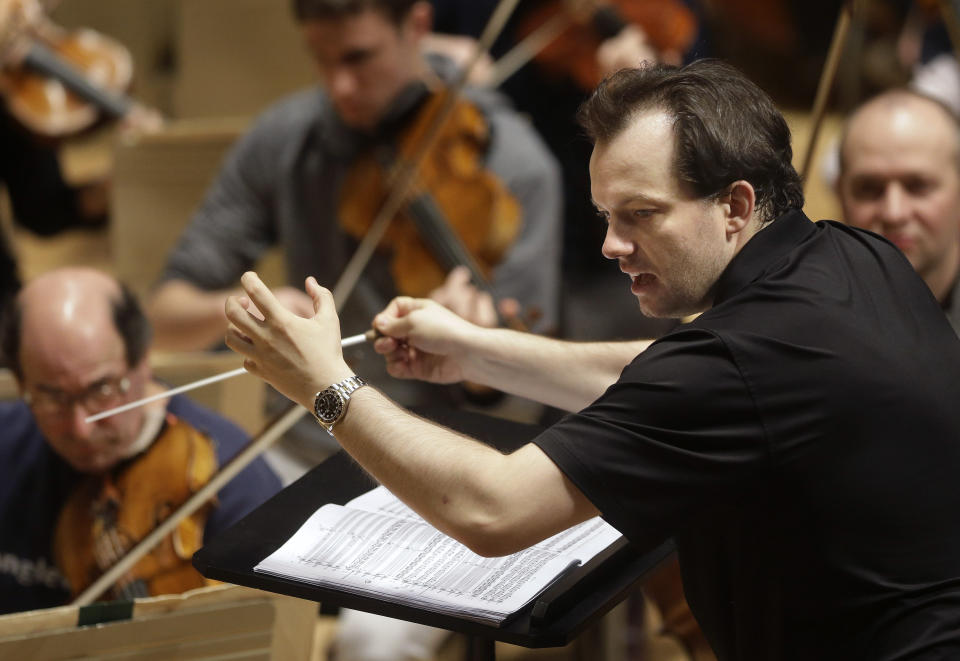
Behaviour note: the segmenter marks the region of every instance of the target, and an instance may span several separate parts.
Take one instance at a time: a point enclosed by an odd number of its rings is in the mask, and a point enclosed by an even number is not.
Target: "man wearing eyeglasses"
[[[88,476],[108,476],[118,482],[173,424],[190,428],[212,440],[219,466],[244,446],[247,435],[234,425],[180,395],[92,423],[84,421],[92,414],[164,390],[164,386],[153,380],[147,357],[151,330],[134,297],[109,276],[89,269],[62,269],[40,276],[25,287],[6,316],[2,339],[4,357],[17,378],[23,401],[0,403],[0,613],[61,605],[70,599],[71,589],[54,559],[53,543],[62,509],[75,488]],[[260,458],[220,491],[203,529],[206,538],[228,525],[280,489],[280,482]],[[163,485],[165,476],[153,476]]]

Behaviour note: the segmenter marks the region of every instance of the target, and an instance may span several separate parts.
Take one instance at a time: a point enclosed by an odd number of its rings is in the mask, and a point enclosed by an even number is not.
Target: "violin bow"
[[[515,45],[493,63],[492,71],[487,85],[491,88],[497,88],[560,36],[573,20],[572,16],[567,12],[558,12]]]
[[[444,123],[449,117],[470,73],[502,31],[519,0],[499,0],[469,60],[444,93],[443,103],[410,158],[404,162],[397,172],[390,193],[355,252],[332,289],[336,310],[340,311],[352,292],[394,217],[405,204],[428,152],[435,142]]]
[[[560,11],[545,21],[494,62],[487,86],[497,88],[557,39],[571,24],[578,20],[575,14],[586,14],[600,10],[600,3],[594,0],[562,0],[562,4],[571,5],[564,11]]]
[[[204,378],[152,395],[103,411],[87,416],[84,422],[91,423],[136,408],[143,406],[157,400],[166,399],[178,394],[202,387],[247,373],[244,367],[239,368]],[[345,348],[355,346],[367,342],[373,342],[381,335],[374,329],[370,329],[364,333],[347,337],[341,340],[341,347]]]
[[[306,409],[297,404],[293,404],[268,423],[260,434],[228,462],[203,486],[161,523],[129,550],[127,554],[89,586],[70,605],[83,606],[91,603],[109,589],[141,559],[175,529],[178,524],[203,506],[228,482],[275,442],[303,416]]]
[[[847,41],[850,25],[854,13],[855,5],[861,0],[847,0],[841,7],[828,52],[827,59],[819,81],[812,111],[813,122],[800,172],[801,180],[806,184],[809,175],[815,150],[825,113],[827,102],[838,72],[841,56]]]

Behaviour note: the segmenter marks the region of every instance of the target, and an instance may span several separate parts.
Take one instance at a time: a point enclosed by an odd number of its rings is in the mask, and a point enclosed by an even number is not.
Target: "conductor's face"
[[[425,17],[420,5],[416,5],[399,25],[392,22],[386,14],[373,8],[337,19],[305,21],[301,26],[308,48],[318,67],[321,80],[343,122],[354,129],[369,130],[376,125],[400,90],[418,76],[422,67],[420,43],[429,21],[429,12]]]
[[[597,143],[590,161],[591,187],[594,203],[608,226],[602,249],[604,256],[618,261],[621,270],[631,278],[631,290],[638,300],[641,311],[648,316],[677,318],[703,311],[711,305],[715,283],[736,251],[726,232],[721,201],[696,197],[676,179],[673,166],[674,138],[671,117],[662,111],[654,110],[636,117],[624,131],[606,143]]]

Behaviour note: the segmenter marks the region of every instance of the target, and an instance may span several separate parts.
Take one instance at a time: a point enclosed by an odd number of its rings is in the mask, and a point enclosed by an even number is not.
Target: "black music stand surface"
[[[658,564],[673,551],[672,543],[668,542],[643,554],[626,545],[615,546],[599,560],[561,579],[549,588],[533,603],[500,627],[494,627],[454,616],[435,613],[414,607],[309,584],[295,580],[255,573],[253,567],[276,550],[322,505],[328,503],[343,504],[377,485],[345,452],[339,451],[205,545],[193,557],[193,565],[208,578],[342,607],[365,611],[462,633],[470,636],[471,657],[492,659],[494,640],[532,648],[564,646],[615,606]],[[505,450],[519,447],[539,433],[539,427],[489,417],[481,414],[458,411],[428,410],[423,415]]]

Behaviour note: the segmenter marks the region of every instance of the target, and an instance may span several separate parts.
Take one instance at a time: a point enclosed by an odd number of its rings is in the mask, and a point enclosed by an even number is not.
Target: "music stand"
[[[494,640],[530,648],[559,647],[569,642],[625,598],[643,578],[674,550],[671,540],[644,553],[624,543],[610,548],[598,561],[589,563],[548,588],[538,599],[498,628],[450,615],[440,614],[405,605],[284,578],[255,573],[253,567],[285,543],[320,506],[327,503],[343,504],[377,485],[345,452],[339,451],[208,543],[193,556],[193,565],[208,578],[328,604],[368,612],[467,634],[470,659],[494,660]],[[541,428],[464,411],[422,410],[423,415],[504,450],[516,449],[534,437]]]

